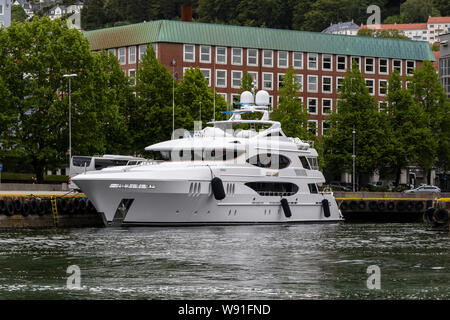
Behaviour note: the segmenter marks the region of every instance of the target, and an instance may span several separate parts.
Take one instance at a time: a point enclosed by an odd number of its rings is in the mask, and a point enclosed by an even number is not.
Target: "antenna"
[[[214,58],[213,69],[214,76],[213,91],[214,96],[213,99],[213,121],[215,121],[215,114],[216,94],[216,87],[215,89],[216,83],[216,76],[215,67],[216,61],[215,57],[217,53],[216,52],[217,48],[215,48],[215,56],[212,58]]]

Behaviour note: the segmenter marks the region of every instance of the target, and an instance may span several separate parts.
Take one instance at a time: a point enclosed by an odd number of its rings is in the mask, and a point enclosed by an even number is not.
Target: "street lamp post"
[[[352,130],[353,140],[353,150],[352,154],[353,166],[353,172],[352,176],[353,184],[353,192],[355,192],[355,179],[356,181],[355,172],[355,161],[356,157],[355,152],[355,136],[356,132],[355,130],[355,126],[353,126],[353,132]]]
[[[174,84],[175,74],[174,69],[176,62],[174,58],[171,63],[172,67],[172,85],[173,97],[172,101],[173,107],[172,124],[172,140],[174,136],[174,126],[175,118],[174,114],[175,112],[174,95]]]
[[[71,147],[72,143],[71,142],[71,78],[77,76],[77,74],[64,74],[63,77],[69,79],[69,167],[70,169],[70,164],[72,152]]]

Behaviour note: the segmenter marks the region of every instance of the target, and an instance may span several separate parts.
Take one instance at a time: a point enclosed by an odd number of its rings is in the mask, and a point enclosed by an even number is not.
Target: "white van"
[[[109,167],[118,166],[133,165],[137,165],[141,163],[146,160],[143,158],[130,156],[116,155],[105,155],[101,156],[73,156],[70,163],[69,180],[69,189],[74,190],[79,190],[77,185],[71,181],[71,178],[77,175],[88,171],[99,170]]]

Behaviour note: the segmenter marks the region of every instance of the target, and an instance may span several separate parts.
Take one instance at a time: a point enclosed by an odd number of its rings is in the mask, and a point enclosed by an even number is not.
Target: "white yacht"
[[[323,174],[318,170],[316,150],[300,139],[287,137],[283,132],[279,122],[269,120],[269,94],[261,89],[254,98],[251,92],[242,92],[239,110],[232,111],[229,120],[210,122],[214,126],[191,132],[184,131],[181,138],[155,144],[145,148],[158,156],[153,160],[134,165],[112,167],[97,171],[91,171],[71,178],[92,201],[98,212],[104,213],[106,220],[116,225],[190,225],[321,222],[336,222],[343,219],[331,192],[320,192],[317,185],[325,182]],[[242,119],[248,113],[262,115],[261,119],[253,120]]]

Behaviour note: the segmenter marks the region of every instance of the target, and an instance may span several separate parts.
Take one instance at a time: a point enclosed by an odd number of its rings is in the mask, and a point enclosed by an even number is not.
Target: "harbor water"
[[[327,224],[228,226],[177,228],[107,228],[20,230],[0,231],[0,299],[450,299],[450,234],[427,231],[423,224],[360,224],[339,223]],[[369,266],[379,267],[379,289],[368,289]],[[79,269],[79,286],[68,287],[68,279]]]

